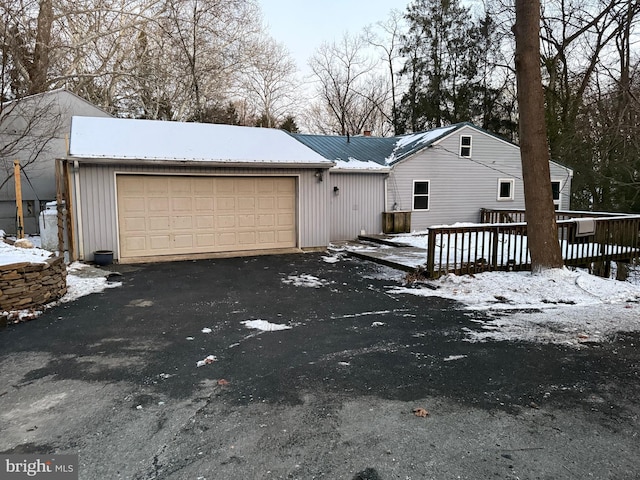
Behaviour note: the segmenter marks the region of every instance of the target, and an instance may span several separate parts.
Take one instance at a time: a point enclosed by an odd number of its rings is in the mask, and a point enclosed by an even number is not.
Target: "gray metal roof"
[[[370,161],[384,166],[388,166],[432,144],[444,136],[464,126],[473,126],[467,122],[422,132],[394,137],[346,136],[312,135],[304,134],[290,134],[305,145],[329,160],[349,162],[354,160],[363,161]]]

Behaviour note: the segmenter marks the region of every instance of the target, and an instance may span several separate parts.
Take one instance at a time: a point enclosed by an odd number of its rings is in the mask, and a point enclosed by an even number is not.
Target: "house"
[[[480,221],[480,209],[520,209],[525,207],[519,147],[466,122],[415,134],[389,138],[361,136],[351,137],[293,134],[273,129],[206,124],[108,118],[72,117],[69,153],[63,160],[69,175],[74,253],[82,260],[92,260],[95,251],[111,250],[115,259],[124,263],[228,255],[238,255],[323,249],[332,241],[352,239],[363,233],[380,233],[384,230],[383,217],[403,212],[410,217],[410,230],[423,230],[434,225]],[[572,171],[551,161],[554,198],[558,209],[568,208]]]
[[[38,216],[45,203],[56,199],[55,159],[65,156],[67,151],[67,138],[72,116],[110,117],[108,113],[70,92],[65,90],[56,90],[27,97],[3,104],[0,113],[0,176],[0,228],[9,234],[18,232],[15,185],[13,174],[13,161],[19,159],[22,171],[21,179],[24,219],[23,232],[30,234],[39,233]]]
[[[524,209],[524,191],[519,147],[469,123],[461,123],[415,134],[386,138],[363,136],[333,136],[293,134],[295,138],[329,160],[333,160],[337,163],[330,173],[331,191],[335,193],[331,200],[331,241],[355,238],[363,229],[372,234],[382,231],[382,212],[410,212],[410,230],[423,230],[435,225],[462,222],[480,222],[480,209]],[[550,167],[554,200],[557,209],[568,209],[573,171],[552,161]]]
[[[297,251],[327,247],[329,240],[329,216],[327,202],[330,187],[328,171],[335,164],[280,130],[224,125],[107,118],[73,117],[71,124],[69,154],[62,160],[70,167],[75,243],[79,259],[92,260],[95,250],[111,250],[118,261],[125,263],[210,256],[214,254],[247,254]]]

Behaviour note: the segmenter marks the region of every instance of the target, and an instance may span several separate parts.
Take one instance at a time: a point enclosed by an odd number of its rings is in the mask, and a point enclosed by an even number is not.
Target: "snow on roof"
[[[399,137],[391,154],[386,160],[388,164],[392,163],[408,153],[413,151],[418,148],[428,145],[437,139],[453,130],[458,128],[462,125],[460,124],[450,126],[437,128],[432,130],[406,135]]]
[[[86,158],[127,159],[178,161],[303,164],[313,165],[324,164],[328,167],[334,164],[294,139],[284,131],[274,129],[225,125],[146,120],[87,117],[73,117],[71,130],[69,151],[72,156]]]
[[[348,157],[348,161],[341,160],[339,159],[335,161],[335,167],[331,168],[334,170],[373,171],[388,172],[390,168],[382,165],[381,165],[376,162],[372,161],[364,161],[358,160],[352,157]]]

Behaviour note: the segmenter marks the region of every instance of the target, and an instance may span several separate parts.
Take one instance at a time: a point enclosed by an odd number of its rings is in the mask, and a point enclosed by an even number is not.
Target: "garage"
[[[120,256],[123,260],[154,256],[281,249],[296,247],[297,232],[296,223],[296,177],[288,177],[140,175],[116,175]]]
[[[92,261],[97,251],[111,251],[115,262],[131,263],[210,258],[239,255],[245,256],[278,253],[323,250],[329,243],[328,197],[330,193],[329,170],[335,163],[326,159],[281,130],[242,126],[96,117],[72,117],[68,156],[62,162],[64,197],[71,200],[70,214],[73,218],[68,237],[74,251],[70,258]]]

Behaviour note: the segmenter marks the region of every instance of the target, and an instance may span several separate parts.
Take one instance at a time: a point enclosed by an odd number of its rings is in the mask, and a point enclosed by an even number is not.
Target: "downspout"
[[[76,205],[77,229],[78,249],[78,253],[79,259],[84,260],[84,243],[83,238],[82,215],[81,203],[80,188],[79,167],[79,163],[76,159],[73,164],[74,186]]]
[[[384,179],[384,201],[383,212],[387,212],[388,200],[388,184],[389,174],[387,174]]]

